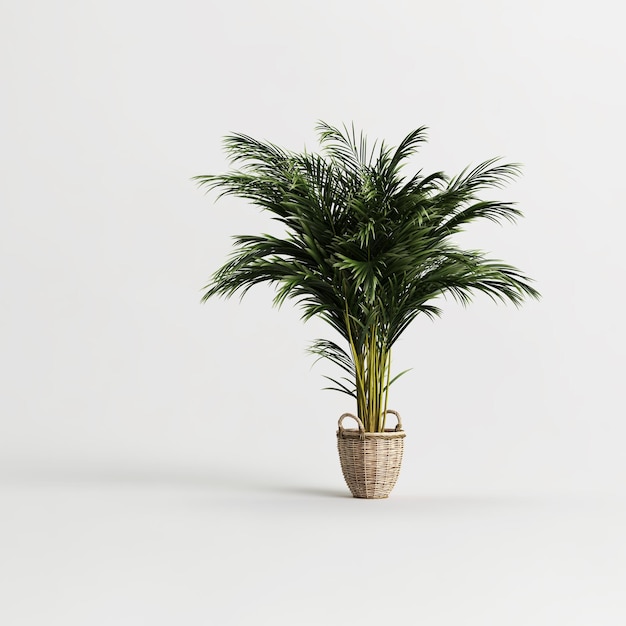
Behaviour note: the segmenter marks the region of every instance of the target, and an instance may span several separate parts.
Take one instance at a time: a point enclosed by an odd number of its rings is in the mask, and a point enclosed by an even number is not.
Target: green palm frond
[[[201,186],[248,200],[269,213],[285,227],[284,235],[242,235],[234,238],[234,251],[226,263],[214,273],[202,297],[244,295],[250,287],[267,281],[277,289],[274,301],[277,306],[292,298],[301,307],[303,319],[319,316],[335,330],[346,347],[325,339],[316,340],[309,352],[334,364],[347,375],[340,379],[329,378],[335,390],[356,397],[358,412],[368,431],[383,430],[389,385],[399,376],[391,378],[391,348],[419,314],[437,318],[442,312],[433,302],[446,294],[466,305],[476,293],[519,306],[527,297],[539,297],[529,278],[513,267],[476,251],[459,249],[450,238],[474,220],[484,219],[499,223],[516,220],[522,214],[513,203],[480,199],[480,191],[502,187],[519,173],[519,165],[491,159],[450,179],[440,171],[424,176],[421,171],[407,178],[401,172],[407,161],[427,139],[425,126],[410,132],[394,150],[383,143],[368,145],[365,135],[345,126],[341,130],[319,121],[320,154],[291,152],[240,133],[225,138],[225,147],[231,162],[239,168],[225,174],[194,177]]]

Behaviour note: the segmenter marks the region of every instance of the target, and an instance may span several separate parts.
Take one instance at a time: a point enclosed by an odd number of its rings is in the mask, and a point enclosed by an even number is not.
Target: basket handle
[[[356,416],[350,413],[345,413],[339,418],[338,425],[338,434],[340,437],[343,436],[343,428],[342,423],[345,417],[349,417],[353,418],[357,422],[359,431],[362,436],[365,433],[364,428],[362,421]]]
[[[387,408],[386,413],[390,413],[396,416],[397,420],[397,424],[395,430],[396,431],[403,431],[403,427],[400,415],[397,411],[389,409],[388,410]]]
[[[339,418],[338,427],[338,432],[339,436],[343,436],[343,428],[342,423],[345,417],[349,417],[353,418],[357,422],[360,434],[364,434],[364,427],[362,421],[356,416],[350,413],[345,413]],[[401,419],[399,412],[387,408],[386,413],[390,413],[396,416],[397,420],[397,424],[395,430],[396,432],[403,431],[403,427]]]

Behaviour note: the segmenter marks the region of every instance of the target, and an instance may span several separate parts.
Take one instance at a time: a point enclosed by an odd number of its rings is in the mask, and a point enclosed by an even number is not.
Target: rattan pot
[[[387,429],[383,432],[365,432],[363,424],[357,416],[346,412],[339,418],[337,435],[339,456],[343,474],[349,488],[355,498],[379,499],[388,497],[398,478],[403,454],[405,433],[402,428],[400,415],[395,411],[386,411],[395,415],[398,423],[395,429]],[[351,417],[358,423],[358,429],[344,429],[342,423],[345,417]]]

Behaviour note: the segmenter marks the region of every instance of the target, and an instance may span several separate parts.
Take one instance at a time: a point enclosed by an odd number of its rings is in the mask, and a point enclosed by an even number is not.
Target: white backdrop
[[[413,160],[413,167],[452,173],[496,155],[524,164],[524,176],[498,196],[518,202],[526,217],[515,226],[476,225],[462,240],[517,266],[535,279],[544,299],[518,310],[479,298],[467,310],[447,301],[441,321],[418,320],[396,348],[394,366],[415,368],[395,384],[390,404],[402,413],[408,435],[403,474],[384,514],[379,507],[371,523],[388,522],[383,533],[393,535],[394,523],[410,527],[429,512],[456,517],[480,502],[499,497],[604,498],[587,540],[614,519],[615,541],[602,547],[608,561],[580,562],[580,572],[597,572],[595,596],[567,577],[567,561],[551,578],[579,600],[551,603],[536,588],[520,614],[513,589],[537,578],[527,570],[512,580],[491,613],[472,609],[476,595],[459,581],[455,602],[438,604],[448,584],[423,574],[429,597],[412,610],[427,623],[527,624],[582,623],[624,624],[615,593],[626,572],[617,530],[626,513],[623,402],[623,164],[626,50],[616,2],[536,2],[301,2],[236,0],[229,2],[56,2],[3,0],[0,23],[1,285],[0,469],[7,495],[8,581],[15,583],[13,566],[45,559],[16,586],[15,603],[41,588],[41,613],[9,603],[7,624],[183,623],[245,624],[261,614],[267,623],[335,623],[322,591],[316,596],[320,615],[296,617],[307,593],[292,589],[287,609],[261,585],[256,596],[271,599],[230,614],[239,588],[237,578],[216,578],[222,604],[183,595],[196,576],[145,582],[136,605],[117,589],[106,603],[101,593],[119,573],[109,560],[108,583],[61,568],[63,590],[83,584],[84,607],[50,586],[58,545],[39,525],[40,548],[23,534],[26,521],[58,506],[53,535],[67,531],[86,498],[97,507],[106,486],[232,495],[221,503],[220,536],[230,537],[235,519],[272,519],[272,497],[289,520],[292,503],[307,514],[297,522],[309,534],[328,524],[328,535],[315,535],[320,545],[346,529],[331,497],[345,493],[336,457],[334,434],[338,414],[352,408],[348,398],[322,390],[324,369],[304,353],[309,341],[327,332],[319,322],[302,325],[294,307],[271,308],[271,289],[258,288],[242,301],[199,303],[203,284],[229,253],[230,235],[269,229],[269,219],[241,201],[205,196],[189,178],[227,169],[220,138],[236,130],[297,150],[316,148],[314,122],[350,123],[393,144],[418,125],[428,125],[430,141]],[[126,518],[124,496],[95,511],[92,524],[114,509],[118,532],[107,536],[113,546],[139,518]],[[292,579],[270,557],[246,562],[246,550],[234,553],[249,573],[268,567],[273,590]],[[176,518],[180,532],[209,531],[191,509]],[[497,580],[499,546],[487,544],[493,567],[481,580]],[[298,571],[294,555],[306,549],[295,541],[279,553]],[[433,559],[433,567],[461,568],[452,551],[449,562]],[[370,541],[366,511],[353,520]],[[211,543],[208,559],[231,561]],[[150,561],[131,551],[128,568]],[[353,596],[363,589],[338,578]],[[314,511],[330,507],[320,527]],[[166,608],[159,584],[173,593]],[[555,537],[569,513],[553,523]],[[485,521],[497,533],[502,521]]]

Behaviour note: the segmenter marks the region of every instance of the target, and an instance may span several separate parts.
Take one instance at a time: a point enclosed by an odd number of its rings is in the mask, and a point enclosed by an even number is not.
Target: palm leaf
[[[245,199],[264,210],[284,226],[284,235],[241,235],[234,238],[234,251],[225,264],[214,273],[205,289],[203,300],[216,296],[244,295],[254,284],[269,283],[275,287],[274,303],[279,306],[289,299],[298,303],[304,320],[317,316],[330,325],[346,345],[320,338],[308,349],[315,357],[328,360],[347,375],[340,379],[326,377],[337,391],[356,397],[358,413],[369,431],[383,428],[389,385],[406,372],[390,376],[390,349],[419,314],[437,318],[443,311],[434,303],[438,298],[449,296],[466,306],[478,292],[494,300],[520,305],[526,298],[539,296],[530,279],[515,268],[478,251],[459,249],[450,239],[473,221],[483,219],[495,222],[514,221],[522,215],[514,203],[480,199],[480,191],[503,186],[519,174],[519,165],[492,158],[449,179],[444,173],[402,175],[402,169],[427,138],[425,126],[410,132],[394,150],[382,142],[369,145],[364,134],[352,126],[339,129],[320,121],[317,127],[322,153],[294,153],[238,132],[224,138],[225,149],[235,169],[225,174],[196,176],[195,180],[208,190]]]

